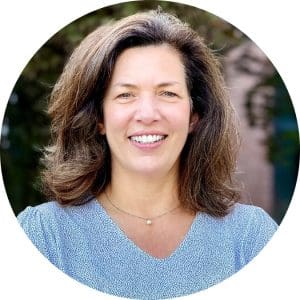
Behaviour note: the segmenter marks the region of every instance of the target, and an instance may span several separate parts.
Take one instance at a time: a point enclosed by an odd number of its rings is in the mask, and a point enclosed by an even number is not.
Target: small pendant
[[[153,222],[149,219],[147,219],[146,222],[147,225],[151,225],[152,223]]]

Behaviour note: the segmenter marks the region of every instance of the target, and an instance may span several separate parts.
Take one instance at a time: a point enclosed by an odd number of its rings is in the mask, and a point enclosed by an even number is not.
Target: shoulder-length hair
[[[105,136],[100,135],[98,125],[103,119],[102,107],[104,95],[108,86],[116,60],[122,51],[131,47],[166,44],[175,48],[181,55],[185,68],[187,84],[192,102],[192,112],[198,114],[199,122],[188,138],[181,154],[178,186],[179,198],[182,204],[195,212],[202,211],[214,216],[225,216],[230,208],[239,198],[239,193],[234,184],[233,176],[235,171],[238,137],[234,113],[228,97],[218,61],[201,37],[187,25],[174,16],[160,11],[149,11],[130,16],[108,25],[99,27],[85,38],[75,50],[69,59],[51,94],[48,112],[52,118],[51,129],[53,144],[45,150],[43,161],[45,166],[42,176],[45,194],[64,205],[79,205],[104,191],[111,179],[110,153]]]

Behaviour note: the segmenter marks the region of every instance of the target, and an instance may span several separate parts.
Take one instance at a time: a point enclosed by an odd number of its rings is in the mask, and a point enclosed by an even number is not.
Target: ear
[[[189,133],[191,133],[197,125],[200,120],[199,117],[200,116],[196,113],[194,113],[191,115],[189,129]]]
[[[101,122],[99,123],[98,124],[99,133],[102,135],[105,135],[106,131],[105,133],[105,128],[103,123]]]

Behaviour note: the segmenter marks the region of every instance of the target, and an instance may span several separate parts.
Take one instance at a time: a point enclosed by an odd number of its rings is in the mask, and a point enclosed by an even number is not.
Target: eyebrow
[[[118,82],[111,87],[119,87],[117,86],[126,87],[137,88],[138,86],[134,84],[130,83],[122,82]],[[168,82],[163,82],[158,84],[157,87],[162,87],[174,85],[180,85],[181,83],[177,81],[170,81]]]

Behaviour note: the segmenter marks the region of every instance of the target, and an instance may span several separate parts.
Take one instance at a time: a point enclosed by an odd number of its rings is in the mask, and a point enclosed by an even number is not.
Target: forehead
[[[117,80],[141,79],[150,78],[164,79],[173,80],[177,79],[185,80],[185,70],[181,56],[181,54],[173,47],[167,44],[162,44],[160,45],[139,46],[124,50],[118,57],[115,64],[111,80],[111,84]]]

